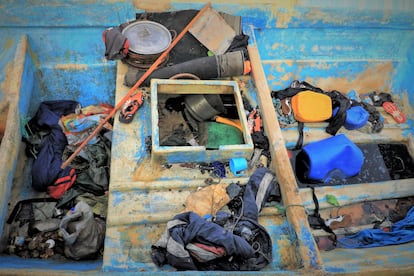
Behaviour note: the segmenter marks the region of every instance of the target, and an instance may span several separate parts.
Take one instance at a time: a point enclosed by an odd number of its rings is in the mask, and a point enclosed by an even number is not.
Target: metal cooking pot
[[[145,20],[132,23],[123,29],[122,34],[128,38],[129,44],[129,51],[133,52],[137,54],[148,55],[158,54],[164,51],[170,46],[172,39],[170,31],[163,25],[152,21]]]
[[[225,111],[223,101],[222,103],[221,97],[217,94],[192,94],[186,96],[184,101],[186,108],[190,114],[193,118],[200,122],[211,119],[213,117]]]

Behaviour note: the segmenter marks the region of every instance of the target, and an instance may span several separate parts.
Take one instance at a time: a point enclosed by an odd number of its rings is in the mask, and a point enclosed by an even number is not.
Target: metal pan
[[[148,55],[158,54],[164,51],[170,46],[172,39],[170,31],[163,25],[152,21],[144,20],[132,23],[123,29],[122,34],[128,38],[129,44],[129,51],[139,54]]]

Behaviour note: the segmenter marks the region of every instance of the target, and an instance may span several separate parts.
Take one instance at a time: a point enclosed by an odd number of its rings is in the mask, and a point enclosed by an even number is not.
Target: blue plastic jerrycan
[[[301,181],[309,180],[319,182],[325,182],[332,172],[338,173],[344,178],[348,178],[357,175],[360,171],[364,162],[364,156],[360,148],[357,146],[343,134],[340,134],[315,142],[310,143],[302,148],[301,152],[297,155],[296,162],[296,166],[297,174],[299,170],[301,175],[297,175]]]

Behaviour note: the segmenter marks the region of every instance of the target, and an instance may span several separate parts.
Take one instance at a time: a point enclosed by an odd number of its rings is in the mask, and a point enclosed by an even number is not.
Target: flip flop
[[[406,121],[406,117],[405,116],[393,102],[384,102],[382,105],[385,111],[391,115],[397,123],[403,123]]]
[[[123,123],[130,123],[132,120],[137,110],[142,106],[144,99],[143,94],[142,92],[138,92],[131,96],[125,103],[119,114],[119,121]]]

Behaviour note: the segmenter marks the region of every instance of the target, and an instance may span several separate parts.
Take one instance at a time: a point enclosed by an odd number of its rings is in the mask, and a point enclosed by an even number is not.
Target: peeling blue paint
[[[85,272],[90,271],[95,271],[99,270],[102,265],[102,260],[94,261],[84,261],[82,262],[66,260],[63,262],[61,262],[54,260],[25,259],[23,262],[20,257],[14,256],[1,256],[0,269],[5,268],[10,269],[23,269],[32,270],[40,267],[48,271],[53,271],[57,273],[65,271],[67,272],[72,271],[81,271]]]
[[[334,267],[330,266],[325,266],[325,271],[331,273],[343,273],[348,272],[343,268]]]
[[[318,259],[316,254],[317,250],[315,242],[313,237],[312,232],[310,232],[308,227],[302,222],[300,224],[300,237],[297,238],[304,244],[304,247],[308,249],[309,263],[312,268],[319,268]]]
[[[124,194],[122,193],[112,193],[112,197],[113,197],[112,201],[112,205],[115,206],[116,206],[122,203],[124,199]]]
[[[258,45],[269,87],[274,90],[286,88],[294,79],[305,80],[315,85],[329,78],[340,79],[350,83],[355,82],[364,72],[388,65],[381,84],[376,87],[381,90],[391,91],[402,98],[407,97],[409,106],[414,104],[414,89],[412,85],[412,74],[414,70],[414,22],[412,1],[392,1],[380,0],[375,2],[364,0],[338,1],[305,0],[258,5],[214,4],[215,9],[242,16],[243,30],[251,36],[250,42]],[[24,34],[28,37],[30,51],[26,56],[21,95],[22,101],[18,103],[21,112],[31,116],[41,101],[66,98],[77,100],[84,106],[101,102],[114,104],[115,92],[116,63],[103,59],[104,46],[101,40],[101,33],[105,28],[115,26],[134,18],[135,12],[139,12],[131,1],[78,1],[76,5],[60,0],[52,0],[36,6],[33,1],[18,0],[2,3],[2,15],[0,19],[0,34],[3,39],[0,43],[0,69],[2,70],[13,60],[17,43]],[[104,266],[101,260],[93,262],[61,262],[44,260],[25,260],[15,257],[1,256],[0,268],[4,271],[11,269],[22,269],[26,272],[38,269],[53,271],[92,271],[96,273],[103,271],[119,272],[130,271],[145,271],[163,273],[173,269],[167,268],[161,270],[150,264],[141,262],[127,237],[116,240],[106,237],[106,248],[130,249],[127,256],[115,250],[109,261]],[[282,249],[275,241],[286,239],[294,246],[300,243],[309,250],[310,266],[317,267],[316,249],[312,234],[302,222],[299,236],[295,235],[291,225],[286,220],[280,225],[274,225],[272,219],[260,218],[266,220],[265,224],[273,239],[274,260],[264,273],[279,274],[294,274],[283,269]],[[370,266],[403,266],[412,264],[412,255],[404,255],[405,251],[413,251],[413,245],[404,245],[398,249],[386,248],[374,255],[381,258],[377,260],[370,259]],[[137,130],[137,143],[132,154],[137,167],[146,156],[145,147],[141,147],[147,136],[151,135],[150,105],[146,102],[136,115],[144,121]],[[326,273],[360,272],[365,269],[361,264],[337,266],[332,265],[336,260],[328,255],[324,255]],[[126,192],[114,191],[111,195],[111,207],[121,206],[128,197],[133,198],[133,193],[148,192],[148,188],[136,189]],[[180,180],[182,185],[191,184],[191,177],[175,175],[156,179],[160,181]],[[171,8],[177,10],[192,8],[199,9],[205,4],[173,3]],[[335,258],[357,261],[353,255],[356,251],[336,251]],[[162,212],[163,207],[146,204],[143,210],[131,211],[132,214],[147,211]],[[250,81],[247,87],[253,103],[258,103],[253,85]],[[122,227],[151,224],[150,219],[142,219]],[[125,133],[117,133],[114,137],[114,144],[121,144],[125,139]],[[412,135],[414,122],[410,117],[404,136]],[[181,158],[169,156],[165,162],[186,161],[185,155]],[[23,198],[31,196],[29,184],[22,193]],[[124,152],[112,152],[114,158],[121,158]],[[154,196],[153,201],[160,202],[166,199],[162,196]],[[146,240],[145,233],[137,233],[137,239]],[[368,198],[368,193],[356,195],[358,199]],[[0,218],[3,222],[7,208],[3,208]],[[348,200],[348,196],[338,196],[339,202]],[[0,91],[0,102],[5,99],[4,91]],[[313,201],[304,202],[305,206],[313,206]],[[4,81],[5,75],[0,73],[0,84]],[[369,92],[368,88],[356,91],[360,93]],[[213,155],[220,159],[220,151]],[[326,203],[326,199],[321,197],[320,202]],[[184,275],[195,272],[179,272]],[[10,173],[8,182],[13,181]],[[203,152],[195,155],[202,157]],[[289,148],[295,143],[288,143]],[[222,275],[218,272],[211,275]]]

